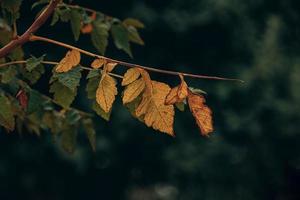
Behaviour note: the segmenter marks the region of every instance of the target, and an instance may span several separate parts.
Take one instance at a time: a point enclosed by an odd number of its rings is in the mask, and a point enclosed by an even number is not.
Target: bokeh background
[[[7,199],[114,199],[137,200],[229,200],[233,199],[246,200],[293,200],[300,199],[300,36],[300,6],[297,0],[253,0],[249,1],[229,0],[115,0],[111,1],[99,0],[78,0],[73,3],[95,9],[119,18],[134,17],[144,22],[146,27],[141,33],[146,43],[145,47],[133,46],[134,59],[130,59],[127,55],[110,45],[107,56],[151,66],[200,74],[234,77],[245,80],[246,84],[204,80],[188,80],[189,85],[207,91],[207,102],[214,112],[215,133],[209,138],[201,137],[190,112],[177,113],[175,123],[176,138],[172,138],[147,128],[131,116],[122,105],[119,97],[114,108],[111,121],[108,123],[96,117],[97,135],[97,151],[93,154],[83,133],[79,138],[77,149],[73,156],[62,151],[58,144],[52,142],[50,134],[46,133],[39,137],[26,134],[0,134],[0,199]],[[73,38],[69,24],[60,23],[53,27],[46,25],[37,34],[74,44]],[[32,43],[24,46],[29,57],[29,52],[37,56],[47,53],[49,59],[57,60],[64,55],[65,49],[48,44]],[[33,0],[25,0],[18,26],[22,33],[31,23],[39,9],[29,10]],[[83,86],[75,106],[88,110],[89,106]],[[77,46],[95,52],[87,36],[82,36]],[[173,77],[151,74],[153,78],[175,85],[178,80]],[[47,94],[49,77],[45,77],[38,88]]]

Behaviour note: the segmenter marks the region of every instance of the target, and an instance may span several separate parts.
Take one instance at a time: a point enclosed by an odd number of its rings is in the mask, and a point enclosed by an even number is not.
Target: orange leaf
[[[95,69],[101,68],[105,63],[106,65],[106,60],[104,59],[97,58],[99,59],[96,59],[92,62],[91,67]]]
[[[167,96],[165,102],[166,105],[172,105],[176,103],[180,103],[184,101],[188,95],[188,87],[185,81],[184,80],[182,75],[180,73],[181,84],[171,89],[171,90]]]
[[[62,72],[66,72],[70,70],[74,67],[78,65],[79,64],[81,59],[80,52],[76,50],[70,50],[72,51],[68,51],[65,57],[60,61],[55,70],[60,73]]]
[[[189,91],[188,96],[188,102],[190,109],[203,136],[207,136],[210,134],[209,133],[213,132],[213,125],[212,116],[212,112],[209,107],[208,108],[205,104],[205,98],[201,95],[196,95]]]

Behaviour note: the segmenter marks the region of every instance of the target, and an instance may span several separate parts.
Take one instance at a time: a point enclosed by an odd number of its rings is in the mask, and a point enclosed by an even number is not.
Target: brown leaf
[[[188,102],[190,109],[203,136],[207,136],[210,134],[209,133],[213,132],[213,125],[212,116],[212,112],[209,107],[208,108],[205,104],[205,98],[201,95],[196,95],[189,91],[188,96]]]
[[[64,72],[66,72],[70,70],[74,67],[78,65],[79,64],[81,59],[80,52],[76,50],[70,50],[72,51],[68,51],[65,57],[60,61],[55,70],[59,73]]]
[[[95,69],[101,68],[102,66],[106,64],[106,61],[107,60],[98,58],[96,59],[92,62],[91,67]]]
[[[124,92],[123,99],[123,104],[126,104],[131,102],[139,96],[143,91],[145,87],[145,83],[143,79],[141,78],[137,80],[136,80],[132,83],[127,86]]]
[[[167,96],[165,102],[166,105],[172,105],[178,103],[180,103],[184,101],[188,95],[188,87],[185,81],[184,80],[182,75],[180,73],[181,84],[171,89],[171,90]]]
[[[125,86],[137,80],[140,76],[140,72],[138,68],[132,68],[128,70],[127,71],[124,75],[124,77],[122,81],[122,86]]]
[[[116,80],[108,74],[106,73],[105,72],[102,76],[101,80],[100,80],[98,88],[96,92],[96,100],[99,105],[106,113],[110,112],[111,109],[114,101],[115,101],[115,97],[117,94]]]
[[[179,98],[180,100],[181,98],[181,100],[186,98],[188,95],[188,86],[186,82],[184,80],[183,75],[179,74],[181,75],[179,75],[181,80],[181,84],[179,86],[177,94]]]

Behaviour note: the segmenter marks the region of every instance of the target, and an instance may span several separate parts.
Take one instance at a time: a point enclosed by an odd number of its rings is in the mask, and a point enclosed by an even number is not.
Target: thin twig
[[[230,81],[235,81],[239,82],[244,83],[244,81],[239,79],[226,78],[214,76],[210,76],[193,74],[180,72],[176,71],[172,71],[159,69],[152,67],[143,66],[135,64],[117,60],[102,56],[95,54],[90,52],[71,45],[63,43],[58,41],[43,37],[34,35],[30,36],[30,41],[41,41],[54,44],[60,46],[64,47],[69,49],[76,50],[86,55],[96,58],[104,59],[109,62],[117,63],[123,66],[134,68],[134,67],[144,69],[146,70],[164,74],[174,75],[179,76],[180,74],[186,77],[189,77],[203,79],[215,80]]]

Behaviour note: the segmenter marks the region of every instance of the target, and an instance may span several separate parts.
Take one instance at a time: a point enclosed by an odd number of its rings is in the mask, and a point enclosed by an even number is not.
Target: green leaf
[[[75,149],[77,137],[77,128],[75,127],[65,127],[63,131],[62,132],[61,141],[61,145],[64,150],[69,153],[73,153]]]
[[[81,12],[77,9],[72,9],[71,12],[71,19],[70,17],[71,23],[71,27],[74,37],[75,41],[78,41],[80,34],[81,24],[82,20],[82,16]]]
[[[89,79],[96,77],[100,77],[101,74],[100,71],[101,73],[100,69],[93,69],[90,71],[89,72],[86,78]]]
[[[93,121],[89,118],[82,120],[83,127],[84,129],[91,146],[93,151],[95,152],[96,150],[96,133],[94,128]]]
[[[6,128],[7,130],[12,131],[14,130],[15,126],[15,121],[13,111],[13,109],[12,105],[10,101],[4,94],[0,94],[0,125]]]
[[[5,68],[0,68],[0,82],[6,84],[7,84],[13,80],[16,76],[17,75],[17,71],[15,66],[11,65],[12,66],[9,66]]]
[[[29,98],[27,110],[27,113],[30,114],[40,110],[42,107],[42,103],[43,105],[44,100],[41,94],[38,92],[34,90],[30,90],[29,94]]]
[[[24,78],[28,80],[31,84],[35,84],[41,77],[45,72],[45,69],[43,65],[41,64],[38,65],[38,66],[34,68],[31,72],[26,71],[24,72],[23,73]]]
[[[127,29],[129,33],[129,39],[130,41],[140,45],[144,45],[144,42],[140,36],[136,28],[131,26],[127,28]]]
[[[43,118],[42,117],[42,121],[46,126],[46,127],[50,129],[51,133],[54,135],[56,135],[61,131],[62,127],[62,123],[63,119],[62,119],[61,115],[60,115],[56,112],[45,112]]]
[[[132,55],[129,42],[129,34],[127,30],[123,25],[119,24],[113,24],[111,29],[113,38],[114,40],[115,46],[119,49],[124,50],[131,58],[132,56]]]
[[[60,20],[63,22],[68,22],[70,20],[71,16],[71,9],[67,8],[65,9],[61,9],[59,10]]]
[[[86,87],[86,91],[88,95],[88,98],[91,99],[95,99],[96,97],[96,91],[99,85],[100,79],[100,77],[95,77],[90,79],[89,79]]]
[[[45,55],[42,56],[38,58],[37,58],[33,56],[30,58],[26,60],[26,67],[27,71],[31,72],[33,70],[39,65],[43,62]]]
[[[140,21],[136,19],[130,18],[128,18],[124,20],[123,23],[124,25],[128,26],[132,26],[136,28],[143,28],[145,27],[143,23]]]
[[[107,113],[102,109],[96,101],[94,101],[92,107],[93,110],[101,117],[105,120],[108,121],[110,120],[111,112],[111,110]]]
[[[54,26],[59,20],[60,18],[59,10],[60,9],[56,8],[53,14],[53,15],[50,26]]]
[[[99,52],[102,55],[104,55],[108,44],[108,40],[109,32],[108,34],[109,29],[108,25],[105,24],[98,20],[97,20],[92,23],[93,27],[93,30],[91,34],[91,38],[92,42],[95,47]]]
[[[54,81],[50,87],[50,92],[53,93],[54,93],[54,98],[55,102],[62,106],[64,108],[69,108],[72,103],[74,100],[77,93],[77,91],[73,92],[75,91],[70,90],[70,89],[59,82],[57,81]]]
[[[75,92],[80,83],[81,75],[81,68],[78,66],[67,72],[63,73],[55,73],[54,72],[51,83],[52,82],[55,80],[58,80],[61,84],[67,87],[73,92]]]

